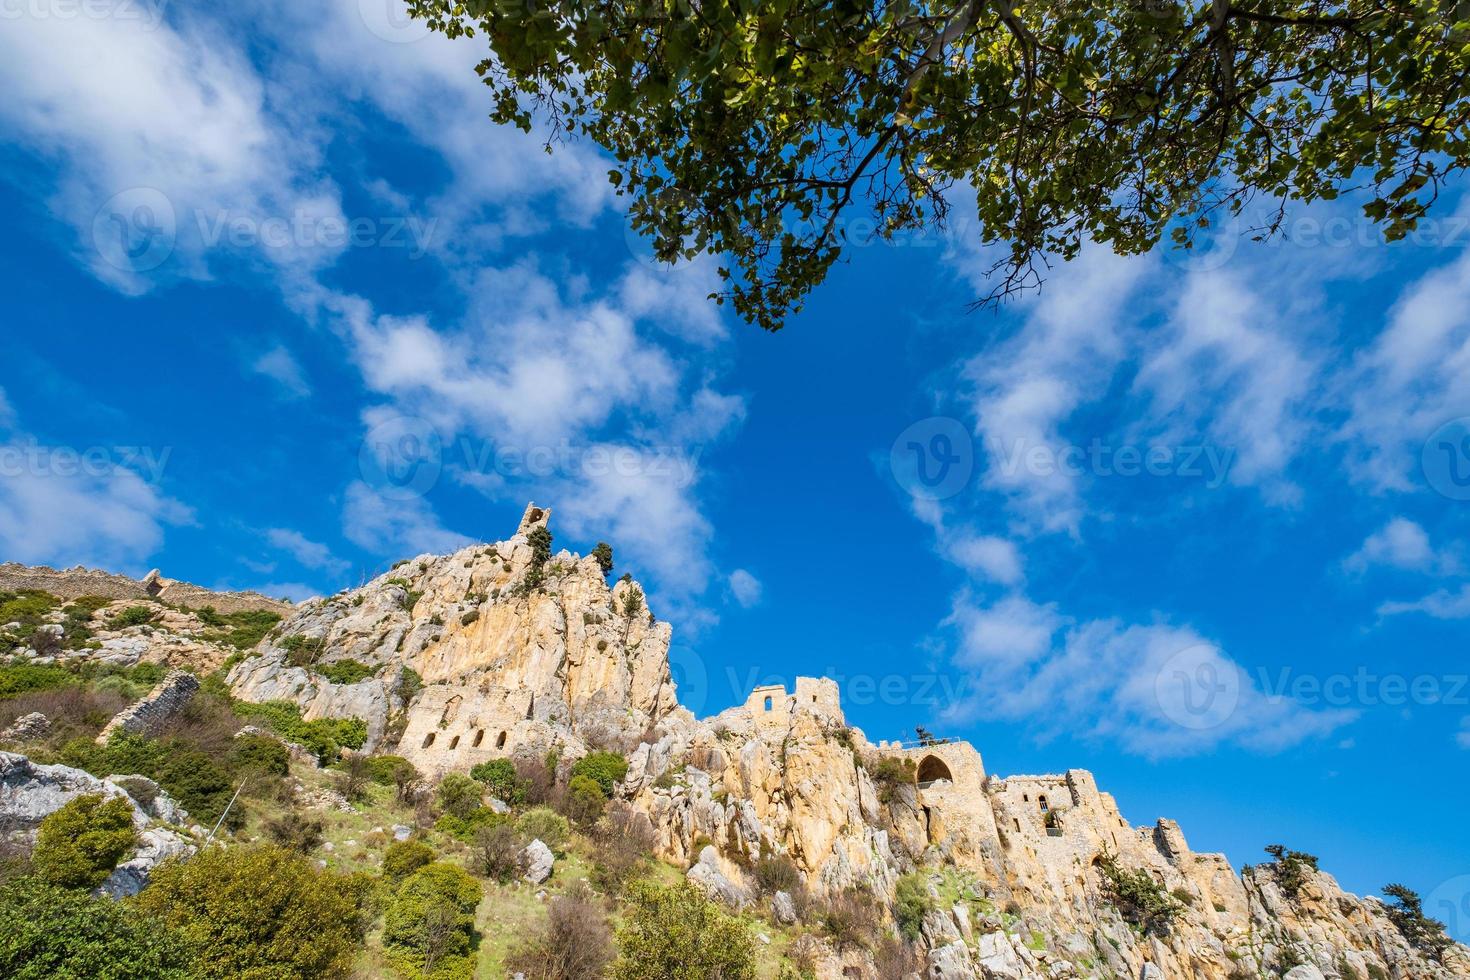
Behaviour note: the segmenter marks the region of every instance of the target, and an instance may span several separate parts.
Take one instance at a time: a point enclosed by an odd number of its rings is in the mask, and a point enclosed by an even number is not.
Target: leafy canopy
[[[1369,188],[1365,214],[1394,240],[1414,228],[1449,175],[1470,161],[1470,24],[1461,0],[1177,0],[999,3],[976,0],[767,0],[409,0],[411,13],[450,37],[481,34],[491,50],[477,70],[490,91],[493,120],[530,130],[535,112],[555,129],[586,135],[616,158],[610,181],[631,199],[628,218],[663,261],[719,253],[725,298],[750,322],[777,330],[852,240],[890,237],[944,224],[954,195],[973,195],[983,243],[1002,242],[993,299],[1037,283],[1049,257],[1073,258],[1088,238],[1127,254],[1146,252],[1164,237],[1187,247],[1214,217],[1238,213],[1256,195],[1278,202],[1330,200],[1349,188]],[[1284,213],[1274,209],[1261,233],[1278,230]]]

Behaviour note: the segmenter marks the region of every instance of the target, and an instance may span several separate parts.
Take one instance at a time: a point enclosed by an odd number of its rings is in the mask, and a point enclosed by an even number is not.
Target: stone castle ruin
[[[630,765],[610,804],[625,808],[652,829],[656,853],[722,902],[743,908],[764,901],[756,871],[771,861],[789,862],[812,903],[866,895],[891,925],[891,903],[904,876],[921,875],[934,899],[917,936],[931,980],[1056,980],[1113,977],[1135,980],[1220,980],[1267,975],[1299,980],[1433,980],[1470,976],[1470,956],[1457,946],[1433,962],[1402,936],[1378,900],[1349,895],[1319,871],[1299,893],[1286,895],[1267,864],[1238,875],[1223,854],[1194,853],[1173,820],[1134,827],[1087,770],[1003,777],[987,772],[980,751],[965,741],[871,742],[845,718],[836,681],[809,677],[753,689],[743,702],[705,719],[680,706],[668,663],[672,629],[650,612],[639,585],[627,576],[611,581],[595,557],[532,547],[533,532],[549,526],[550,510],[531,504],[510,539],[409,559],[357,589],[299,604],[226,678],[235,696],[247,701],[292,700],[306,719],[353,716],[367,722],[367,751],[401,754],[431,781],[493,759],[542,760],[553,748],[564,766],[591,750],[623,753]],[[1144,927],[1127,916],[1108,873],[1119,868],[1141,876],[1177,907],[1167,928]],[[878,977],[871,949],[831,943],[815,955],[817,978]],[[59,575],[71,594],[104,594],[94,573],[5,568],[0,585],[57,589]],[[172,701],[161,689],[116,725],[150,724]],[[349,660],[354,684],[330,681]],[[128,590],[153,587],[118,576]],[[160,596],[178,588],[157,577]]]

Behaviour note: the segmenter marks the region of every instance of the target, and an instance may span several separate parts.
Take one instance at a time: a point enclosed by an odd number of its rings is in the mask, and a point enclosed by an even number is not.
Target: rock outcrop
[[[732,907],[769,907],[780,922],[808,916],[814,903],[873,901],[887,922],[900,878],[919,875],[932,897],[918,931],[924,971],[929,977],[1031,980],[1096,977],[1214,980],[1271,975],[1441,980],[1470,976],[1470,952],[1453,945],[1437,958],[1406,940],[1379,901],[1345,894],[1330,876],[1314,869],[1287,895],[1272,864],[1238,875],[1223,855],[1193,852],[1177,823],[1132,826],[1088,771],[996,777],[967,742],[873,743],[846,722],[834,681],[798,677],[793,688],[758,687],[744,704],[700,720],[678,704],[668,662],[671,628],[648,614],[638,583],[626,578],[609,586],[598,560],[546,548],[548,511],[532,505],[512,538],[442,556],[419,556],[355,590],[304,603],[227,676],[237,698],[294,701],[306,717],[358,717],[368,722],[368,749],[401,753],[432,778],[495,758],[542,757],[553,748],[564,761],[601,747],[623,751],[631,765],[615,796],[652,825],[658,855],[687,869],[687,878]],[[869,949],[804,937],[800,941],[818,977],[877,976],[882,969]],[[1117,868],[1145,876],[1175,908],[1169,917],[1143,920],[1117,892],[1112,876]],[[753,869],[788,861],[801,883],[764,900]]]
[[[399,752],[429,774],[467,770],[478,762],[559,746],[569,758],[601,746],[631,748],[655,722],[678,709],[668,665],[670,625],[653,621],[643,604],[641,588],[629,579],[609,586],[596,559],[563,552],[538,558],[528,537],[545,524],[550,513],[532,505],[512,539],[437,557],[420,555],[356,590],[305,604],[254,656],[235,666],[227,678],[236,696],[253,701],[288,699],[300,705],[305,718],[358,716],[368,722],[370,751],[390,737]],[[324,673],[342,661],[356,661],[373,669],[373,677],[351,684],[334,683]]]
[[[117,866],[97,891],[116,898],[135,894],[144,887],[153,868],[163,860],[195,852],[194,831],[184,829],[189,816],[153,782],[141,776],[116,776],[101,780],[81,770],[65,766],[36,764],[24,755],[0,751],[0,836],[33,844],[37,829],[45,818],[79,795],[96,794],[126,799],[132,809],[134,824],[139,834],[139,843],[133,854]]]

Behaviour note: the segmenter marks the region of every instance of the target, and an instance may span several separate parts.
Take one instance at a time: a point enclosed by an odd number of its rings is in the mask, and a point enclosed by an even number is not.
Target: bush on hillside
[[[35,877],[21,877],[0,885],[0,975],[11,980],[184,980],[194,980],[193,951],[183,937],[163,923],[141,913],[130,903],[92,897],[85,892],[51,885]]]
[[[388,846],[384,854],[382,870],[385,877],[395,883],[434,861],[437,855],[434,849],[422,841],[406,840],[394,842]]]
[[[507,973],[520,974],[533,980],[601,980],[614,953],[607,916],[601,905],[582,884],[549,902],[546,922],[531,936],[511,950],[507,963]]]
[[[268,843],[206,849],[188,859],[169,861],[155,869],[148,887],[134,900],[140,909],[178,931],[197,952],[191,972],[192,980],[236,980],[240,978],[347,978],[363,936],[362,906],[367,896],[361,879],[320,869],[303,855]]]
[[[122,796],[107,797],[99,793],[75,797],[41,821],[32,859],[39,877],[49,884],[64,888],[88,890],[100,885],[137,842],[132,805]]]
[[[345,685],[354,684],[371,677],[375,674],[376,669],[356,659],[348,658],[320,667],[317,672],[332,683]]]
[[[542,806],[529,809],[516,820],[516,829],[527,841],[539,839],[554,852],[563,853],[570,836],[570,826],[567,818],[546,807]]]
[[[517,774],[515,765],[510,759],[496,759],[475,765],[470,771],[471,777],[482,782],[491,796],[510,804],[517,804],[523,802],[525,797],[525,788]]]
[[[755,942],[744,924],[718,907],[688,881],[666,888],[642,880],[629,885],[623,926],[617,932],[619,954],[608,975],[613,980],[659,980],[671,977],[718,977],[722,980],[755,980]]]
[[[571,769],[571,777],[584,776],[591,778],[598,784],[605,798],[612,798],[615,785],[625,777],[628,770],[628,762],[624,757],[614,752],[600,751],[590,753],[574,762]]]
[[[464,819],[481,806],[485,788],[480,782],[461,773],[449,773],[440,782],[436,795],[436,801],[443,812],[452,816]]]
[[[481,897],[480,883],[457,865],[437,861],[420,868],[403,881],[389,901],[385,910],[382,940],[390,959],[399,970],[410,977],[469,977],[473,971],[471,952],[474,935],[474,915]]]
[[[591,777],[584,775],[575,775],[569,783],[564,804],[565,813],[571,820],[585,827],[591,827],[601,817],[606,803],[606,797],[600,785]]]
[[[927,877],[919,871],[901,876],[897,884],[893,914],[900,933],[904,938],[912,941],[920,938],[924,917],[936,906],[930,893]]]

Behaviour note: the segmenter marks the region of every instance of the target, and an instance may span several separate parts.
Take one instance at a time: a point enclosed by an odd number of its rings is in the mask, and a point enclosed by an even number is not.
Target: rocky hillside
[[[1173,821],[1133,827],[1088,772],[1002,777],[986,772],[980,752],[964,742],[873,743],[844,719],[835,682],[799,677],[792,688],[759,688],[741,705],[701,720],[679,705],[667,662],[671,629],[649,612],[640,586],[626,575],[609,585],[610,551],[586,556],[551,551],[550,511],[532,505],[510,539],[445,555],[412,558],[362,587],[295,607],[251,649],[238,651],[190,613],[173,609],[147,625],[104,631],[70,657],[118,656],[117,640],[128,640],[127,657],[209,672],[230,652],[224,680],[239,703],[291,702],[302,725],[360,718],[362,752],[406,759],[432,782],[501,760],[545,772],[562,787],[583,757],[613,752],[628,764],[608,785],[621,814],[640,823],[658,858],[719,902],[779,932],[784,976],[983,978],[1230,978],[1261,977],[1420,980],[1470,976],[1470,951],[1444,940],[1406,905],[1348,895],[1309,856],[1285,849],[1239,874],[1222,855],[1194,853]],[[94,627],[117,626],[118,610],[102,610]],[[489,799],[485,809],[503,813],[517,801]],[[133,708],[157,732],[167,719]],[[152,700],[167,705],[163,684]]]

